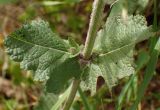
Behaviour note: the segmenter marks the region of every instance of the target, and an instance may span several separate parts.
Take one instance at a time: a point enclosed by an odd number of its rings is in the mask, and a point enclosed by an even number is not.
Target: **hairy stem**
[[[69,110],[70,109],[70,105],[71,106],[75,96],[80,83],[80,80],[76,79],[73,81],[73,83],[70,94],[64,106],[63,110]]]
[[[83,55],[84,59],[89,59],[92,53],[92,51],[94,44],[97,32],[101,23],[101,18],[105,4],[104,1],[106,0],[95,0],[93,4],[93,7],[91,17],[89,28],[86,41],[85,44],[85,49],[84,47]],[[67,101],[64,106],[63,110],[69,110],[70,106],[71,106],[77,91],[80,83],[80,80],[75,79],[73,82],[72,89]]]
[[[105,5],[104,1],[106,0],[95,0],[93,6],[91,17],[90,23],[89,25],[89,29],[88,31],[86,40],[84,49],[83,54],[84,59],[89,59],[92,53],[92,51],[95,41],[97,32],[101,23],[101,22],[103,11]]]

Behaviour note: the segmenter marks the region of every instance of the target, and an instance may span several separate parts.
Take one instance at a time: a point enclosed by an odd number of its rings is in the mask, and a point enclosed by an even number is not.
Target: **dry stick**
[[[5,54],[5,50],[3,50],[3,56],[4,62],[2,68],[2,76],[5,77],[6,76],[6,72],[8,68],[8,57],[6,53]],[[6,26],[7,26],[8,18],[9,17],[5,17],[4,20],[2,27],[2,31],[4,31],[2,33],[4,37],[7,37]]]
[[[103,11],[105,5],[105,1],[104,3],[105,0],[95,0],[93,4],[93,7],[91,17],[89,28],[87,35],[87,39],[86,40],[84,49],[83,54],[83,58],[87,60],[88,59],[91,57],[92,51],[94,44],[97,32],[101,23]],[[75,79],[73,82],[72,89],[66,103],[65,104],[63,110],[69,110],[70,107],[73,101],[77,91],[79,85],[81,81],[79,80],[81,79]]]

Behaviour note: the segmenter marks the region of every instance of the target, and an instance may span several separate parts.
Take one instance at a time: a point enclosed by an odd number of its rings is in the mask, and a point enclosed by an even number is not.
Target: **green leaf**
[[[66,91],[63,91],[65,92],[59,95],[59,96],[52,93],[43,92],[40,98],[38,103],[35,107],[34,110],[59,110],[61,106],[69,95],[70,91],[71,91],[71,87],[70,85]]]
[[[40,98],[37,106],[35,106],[34,110],[51,110],[51,107],[55,104],[58,99],[58,98],[55,94],[51,93],[43,93]]]
[[[116,109],[117,110],[121,110],[123,105],[124,105],[124,102],[127,96],[127,94],[130,98],[132,94],[133,94],[135,93],[128,94],[130,93],[129,91],[133,92],[137,90],[137,87],[134,89],[133,90],[133,86],[132,84],[136,85],[137,86],[137,82],[136,84],[135,81],[136,78],[137,80],[137,72],[141,69],[146,65],[150,58],[148,53],[146,51],[142,51],[138,54],[138,58],[136,62],[136,72],[135,72],[136,74],[133,74],[126,83],[121,92],[117,100]]]
[[[58,1],[42,1],[42,3],[41,1],[42,5],[49,6],[53,6],[57,5],[64,4],[64,2]]]
[[[129,46],[131,46],[139,42],[149,38],[153,33],[152,32],[151,33],[152,29],[151,27],[147,27],[147,23],[144,17],[140,15],[135,15],[137,16],[130,16],[125,20],[119,16],[111,17],[108,18],[106,24],[103,29],[99,32],[96,40],[95,45],[94,51],[97,51],[104,55],[112,52],[115,51],[125,48]]]
[[[71,86],[69,86],[67,90],[62,94],[60,95],[56,103],[53,105],[52,106],[50,110],[59,110],[61,106],[67,98],[69,95],[71,91]]]
[[[13,3],[17,2],[19,0],[0,0],[0,6],[2,3],[2,5],[6,4]]]
[[[96,89],[97,81],[98,76],[101,76],[102,73],[100,67],[97,65],[93,63],[91,63],[84,71],[83,75],[86,76],[84,80],[83,78],[84,81],[81,82],[81,86],[83,90],[91,90],[91,95],[94,95],[96,93]]]
[[[51,30],[48,23],[42,20],[36,20],[24,25],[6,38],[5,41],[5,46],[7,47],[7,51],[13,60],[20,62],[21,68],[25,69],[26,70],[33,70],[34,72],[34,80],[42,82],[46,82],[46,87],[48,91],[48,92],[52,92],[57,93],[61,92],[67,85],[68,80],[74,77],[78,78],[80,76],[81,70],[80,72],[80,67],[76,56],[68,52],[70,46],[56,35]]]
[[[70,50],[69,51],[74,54],[76,55],[79,54],[81,47],[77,44],[75,40],[70,37],[68,38],[68,42],[70,46]]]
[[[106,3],[111,5],[117,2],[118,1],[120,0],[105,0]]]
[[[142,13],[148,4],[149,2],[149,0],[116,0],[116,2],[113,2],[112,6],[113,5],[112,11],[111,9],[110,16],[112,16],[122,14],[122,10],[125,9],[128,11],[128,14],[141,13]]]
[[[155,46],[155,50],[159,51],[160,53],[160,39],[158,39],[157,44]]]
[[[129,76],[134,73],[133,52],[135,44],[141,41],[149,38],[153,33],[151,32],[151,28],[147,27],[147,25],[144,17],[139,15],[135,16],[129,16],[126,21],[119,16],[113,17],[109,17],[107,20],[106,24],[103,29],[99,32],[95,43],[94,52],[97,54],[99,54],[96,60],[94,59],[90,65],[88,65],[90,69],[87,72],[89,76],[88,80],[86,79],[85,85],[89,88],[94,92],[95,92],[96,84],[96,80],[98,76],[102,76],[105,80],[106,83],[110,90],[114,85],[116,85],[118,81],[118,80],[124,77]]]

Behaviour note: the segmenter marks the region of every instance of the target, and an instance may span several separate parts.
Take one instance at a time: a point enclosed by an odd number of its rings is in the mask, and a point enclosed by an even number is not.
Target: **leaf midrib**
[[[70,53],[69,52],[58,49],[53,48],[44,46],[37,44],[33,44],[35,43],[30,42],[20,39],[19,39],[15,37],[10,37],[13,38],[24,43],[32,45],[41,47],[46,48],[52,50],[57,51],[68,54],[72,54]]]
[[[116,49],[112,50],[112,51],[100,54],[99,56],[103,56],[114,53],[114,52],[122,50],[122,49],[136,44],[135,42],[131,42],[133,43],[128,44]]]

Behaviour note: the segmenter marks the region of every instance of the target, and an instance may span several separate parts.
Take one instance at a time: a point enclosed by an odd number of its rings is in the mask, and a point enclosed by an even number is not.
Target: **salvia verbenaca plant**
[[[110,91],[114,85],[116,85],[119,79],[129,76],[135,72],[134,67],[135,67],[134,63],[133,54],[135,44],[136,44],[154,35],[154,32],[152,32],[152,27],[147,27],[147,23],[144,17],[140,15],[130,15],[124,16],[120,14],[110,14],[104,26],[101,26],[102,22],[102,16],[104,7],[108,0],[95,0],[93,4],[93,8],[91,16],[90,23],[85,45],[80,47],[73,39],[65,40],[61,39],[57,34],[53,33],[49,26],[49,23],[41,19],[35,20],[25,24],[19,29],[9,35],[5,40],[5,44],[7,52],[13,60],[19,62],[22,69],[27,70],[32,70],[34,75],[34,80],[38,82],[44,82],[46,91],[50,93],[59,94],[64,92],[69,85],[71,80],[73,82],[69,97],[64,106],[62,110],[69,110],[75,96],[77,90],[79,86],[84,90],[91,90],[92,95],[96,93],[96,89],[97,77],[102,76],[105,80],[105,82]],[[99,28],[103,28],[100,31]]]

